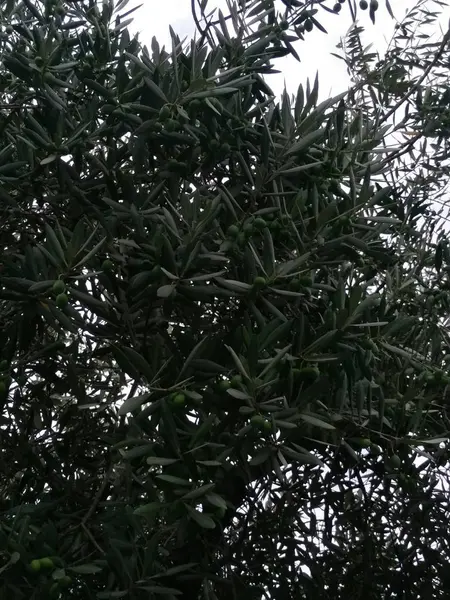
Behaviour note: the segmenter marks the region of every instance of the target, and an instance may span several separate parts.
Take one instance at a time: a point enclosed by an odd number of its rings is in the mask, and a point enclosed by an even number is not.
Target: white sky
[[[336,58],[331,56],[330,52],[341,53],[335,48],[351,24],[350,9],[344,4],[340,14],[330,14],[320,8],[316,16],[329,34],[325,34],[315,29],[306,35],[305,41],[294,45],[301,59],[301,63],[290,57],[273,61],[274,65],[282,73],[266,78],[269,84],[277,95],[281,94],[286,80],[288,94],[295,94],[300,83],[305,83],[308,76],[312,81],[319,70],[319,92],[322,99],[346,90],[349,82],[345,64]],[[131,0],[124,11],[142,3],[142,7],[134,13],[134,21],[129,28],[133,33],[140,31],[140,41],[150,47],[151,40],[154,35],[161,45],[166,44],[167,50],[171,48],[169,29],[170,24],[181,39],[192,39],[195,29],[191,14],[190,0]],[[375,26],[370,20],[368,11],[359,11],[359,22],[366,30],[364,40],[365,45],[374,44],[374,49],[383,51],[394,33],[394,22],[387,12],[383,0],[379,0],[380,5]],[[406,12],[416,4],[416,0],[390,0],[396,19],[402,20]],[[208,0],[208,13],[215,7],[219,7],[227,14],[226,0]],[[445,30],[449,21],[450,9],[444,12],[442,22]],[[436,10],[436,3],[428,1],[430,11]],[[333,0],[328,0],[327,6],[333,6]],[[283,4],[278,0],[281,13]]]

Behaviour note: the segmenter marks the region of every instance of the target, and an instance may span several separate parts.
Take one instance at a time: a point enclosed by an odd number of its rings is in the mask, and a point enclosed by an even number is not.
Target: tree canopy
[[[379,17],[395,19],[388,1],[301,2],[297,0],[229,0],[227,13],[215,10],[207,0],[191,2],[198,35],[186,43],[171,29],[171,48],[162,48],[154,37],[149,49],[127,31],[135,9],[109,0],[0,0],[0,470],[0,594],[13,599],[251,600],[447,598],[449,585],[448,496],[450,252],[445,229],[449,122],[448,33],[433,38],[444,2],[420,0],[400,23],[383,57],[362,44],[364,28],[379,26]],[[353,23],[336,52],[347,65],[352,84],[346,92],[319,102],[319,77],[300,86],[295,97],[275,97],[266,79],[289,53],[301,61],[312,29],[327,34],[320,20],[325,12],[350,12]]]

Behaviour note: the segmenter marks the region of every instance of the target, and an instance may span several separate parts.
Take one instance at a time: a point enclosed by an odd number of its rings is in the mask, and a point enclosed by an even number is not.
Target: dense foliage
[[[1,0],[0,137],[0,596],[15,599],[231,599],[448,598],[448,402],[450,343],[448,331],[450,253],[437,203],[445,202],[449,125],[447,75],[450,55],[447,35],[428,40],[429,28],[436,31],[440,3],[421,0],[400,24],[383,58],[364,48],[364,27],[378,27],[375,17],[394,18],[389,4],[350,0],[339,3],[284,0],[278,13],[272,0],[230,1],[227,15],[210,9],[206,0],[192,4],[199,36],[186,45],[172,32],[172,49],[160,48],[155,38],[149,50],[127,32],[132,10],[110,1]],[[278,102],[263,76],[275,71],[276,59],[291,54],[301,59],[312,30],[320,29],[323,12],[351,12],[354,23],[338,50],[353,80],[349,91],[319,103],[319,78],[300,87],[293,101],[286,92]]]

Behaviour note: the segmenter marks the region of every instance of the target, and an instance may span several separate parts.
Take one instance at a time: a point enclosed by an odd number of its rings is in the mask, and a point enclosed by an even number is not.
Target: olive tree
[[[448,163],[448,37],[422,42],[426,26],[436,24],[438,3],[420,1],[400,24],[384,57],[363,49],[364,28],[377,27],[376,15],[393,16],[389,2],[303,2],[292,0],[229,1],[227,13],[215,10],[204,0],[191,4],[198,34],[187,44],[171,31],[172,48],[162,48],[154,38],[149,49],[126,30],[135,9],[107,1],[1,0],[0,224],[0,468],[0,591],[5,598],[142,599],[229,599],[444,598],[448,584],[448,505],[446,496],[448,367],[449,253],[442,219],[434,207],[444,198]],[[352,76],[349,91],[319,102],[319,77],[277,100],[265,77],[283,55],[303,56],[311,30],[321,29],[323,12],[349,12],[354,22],[339,51]]]

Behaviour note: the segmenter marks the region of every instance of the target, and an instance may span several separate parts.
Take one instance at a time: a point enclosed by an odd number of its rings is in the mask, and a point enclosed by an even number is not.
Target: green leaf
[[[164,508],[164,504],[160,502],[153,502],[137,507],[132,513],[139,516],[147,516],[159,513]]]
[[[148,402],[151,396],[151,393],[147,393],[129,398],[127,398],[120,406],[118,412],[120,416],[127,414],[136,410],[140,408],[144,404]]]
[[[197,499],[205,495],[209,492],[215,487],[215,483],[209,483],[192,490],[181,497],[181,500],[190,500]]]
[[[159,457],[155,456],[151,456],[146,459],[147,464],[152,465],[166,466],[169,465],[173,464],[179,461],[179,459],[169,458]]]
[[[216,525],[213,519],[209,516],[190,507],[186,505],[190,516],[201,528],[208,529],[215,529]]]
[[[79,574],[93,574],[101,572],[103,569],[102,567],[95,564],[82,564],[84,565],[80,565],[68,567],[68,570],[74,573]]]
[[[335,427],[329,423],[326,422],[312,415],[306,414],[300,414],[299,417],[300,419],[309,424],[316,426],[316,427],[328,430],[335,430]]]
[[[145,359],[142,355],[132,348],[122,347],[121,350],[124,355],[130,363],[133,364],[136,369],[145,376],[148,382],[152,381],[154,377],[154,373],[149,363]]]
[[[241,360],[236,353],[233,348],[227,345],[225,345],[225,347],[231,355],[236,366],[238,370],[243,377],[248,380],[252,380],[250,376],[247,372]]]
[[[289,148],[286,155],[299,153],[305,149],[310,148],[314,144],[323,140],[327,131],[323,128],[322,128],[315,131],[313,131],[301,137],[299,141]]]
[[[163,475],[157,475],[156,478],[166,482],[174,485],[189,486],[191,485],[191,482],[185,479],[178,477],[166,474],[161,474]]]

